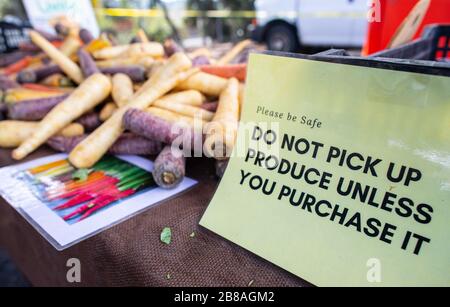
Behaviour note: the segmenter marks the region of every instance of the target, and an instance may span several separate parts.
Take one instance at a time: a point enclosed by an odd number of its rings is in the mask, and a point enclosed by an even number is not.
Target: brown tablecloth
[[[189,191],[152,208],[141,214],[72,247],[62,252],[57,251],[24,219],[2,199],[0,199],[0,245],[6,249],[31,283],[36,286],[71,286],[66,279],[67,270],[66,263],[69,258],[78,258],[81,262],[81,286],[192,286],[196,287],[211,286],[269,286],[308,286],[306,282],[205,229],[197,225],[211,199],[218,184],[214,174],[214,167],[211,161],[200,159],[188,160],[188,175],[201,183]],[[168,247],[159,241],[161,231],[165,227],[172,227],[173,241]],[[9,151],[0,150],[0,167],[13,164]],[[54,153],[48,149],[44,148],[30,156],[29,160]],[[191,232],[195,232],[195,238],[190,237]]]

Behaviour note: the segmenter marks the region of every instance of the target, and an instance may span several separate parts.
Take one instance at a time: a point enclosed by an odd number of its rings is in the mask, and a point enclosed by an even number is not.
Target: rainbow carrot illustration
[[[119,201],[135,194],[141,190],[155,185],[152,175],[148,172],[123,160],[108,155],[91,168],[81,171],[81,179],[79,172],[66,160],[62,160],[53,162],[27,170],[23,178],[29,181],[33,189],[40,197],[51,205],[56,202],[56,206],[51,210],[58,211],[74,208],[72,212],[62,217],[64,220],[68,221],[78,217],[77,222],[84,220],[102,209]]]

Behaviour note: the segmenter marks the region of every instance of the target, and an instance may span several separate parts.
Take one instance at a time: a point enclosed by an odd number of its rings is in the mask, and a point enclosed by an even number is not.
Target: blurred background
[[[273,0],[94,0],[90,1],[100,31],[115,35],[120,43],[125,43],[130,41],[138,29],[144,29],[150,38],[161,42],[168,38],[174,38],[185,48],[193,48],[223,43],[233,43],[246,38],[252,38],[274,50],[295,52],[300,50],[306,52],[311,47],[326,49],[334,46],[360,48],[364,42],[367,29],[367,0],[285,0],[281,1]],[[71,2],[71,0],[63,1],[58,0],[10,1],[0,0],[0,13],[3,20],[12,21],[27,21],[31,12],[36,10],[36,6],[29,10],[27,17],[26,2],[38,2],[37,8],[47,11],[51,9],[61,9],[60,2]]]
[[[62,0],[30,0],[14,1],[0,0],[0,16],[3,21],[14,22],[29,22],[36,27],[46,23],[52,17],[63,12],[86,26],[86,21],[90,15],[98,31],[113,34],[120,43],[128,43],[139,29],[143,29],[151,39],[162,42],[168,38],[172,38],[185,48],[211,47],[216,44],[237,42],[245,38],[252,38],[272,50],[309,53],[332,48],[344,48],[359,52],[362,48],[364,56],[390,47],[394,36],[401,36],[400,44],[406,42],[421,35],[425,26],[432,23],[450,23],[450,0],[247,0]],[[409,23],[404,23],[409,15]]]

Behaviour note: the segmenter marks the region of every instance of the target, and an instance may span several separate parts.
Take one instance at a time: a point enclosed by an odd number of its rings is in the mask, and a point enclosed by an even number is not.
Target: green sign
[[[264,55],[251,55],[248,80],[238,144],[225,175],[213,200],[201,221],[201,225],[310,282],[320,286],[450,286],[450,78],[428,75]]]

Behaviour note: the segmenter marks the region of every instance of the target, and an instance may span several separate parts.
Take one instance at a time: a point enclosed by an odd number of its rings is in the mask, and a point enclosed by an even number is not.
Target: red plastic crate
[[[419,0],[377,0],[380,4],[381,22],[373,22],[369,24],[368,36],[363,51],[363,55],[369,55],[386,49],[395,33],[404,20],[409,14],[418,1]],[[422,24],[416,34],[415,38],[418,38],[426,26],[432,24],[450,24],[450,0],[433,0]]]

